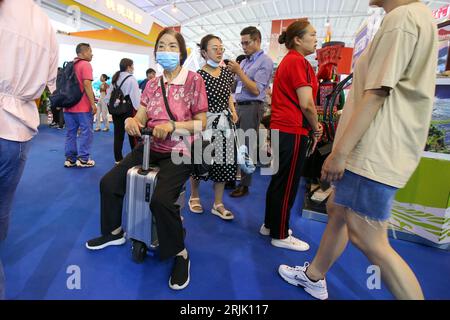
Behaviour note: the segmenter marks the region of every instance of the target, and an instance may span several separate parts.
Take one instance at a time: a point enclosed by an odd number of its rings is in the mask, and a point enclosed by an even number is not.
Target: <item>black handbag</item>
[[[199,154],[198,141],[196,144],[195,140],[191,145],[191,158],[192,172],[195,176],[204,180],[208,180],[207,179],[209,175],[209,172],[212,166],[212,160],[214,155],[211,156],[211,162],[205,160],[204,153],[205,149],[209,147],[210,143],[209,141],[205,140],[201,136],[201,154]],[[177,121],[171,112],[171,111],[169,106],[164,83],[163,76],[160,81],[166,110],[169,116],[172,121]]]

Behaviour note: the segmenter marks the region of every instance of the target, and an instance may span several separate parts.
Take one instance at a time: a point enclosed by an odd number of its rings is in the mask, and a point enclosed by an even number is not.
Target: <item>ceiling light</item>
[[[175,3],[174,3],[171,10],[173,11],[171,12],[175,12],[174,13],[178,11],[178,9]]]
[[[243,0],[242,3],[242,5],[245,5],[243,6],[247,5],[247,1],[245,0]]]

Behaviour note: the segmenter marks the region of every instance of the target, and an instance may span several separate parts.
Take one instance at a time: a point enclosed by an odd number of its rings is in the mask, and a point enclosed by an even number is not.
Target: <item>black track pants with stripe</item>
[[[290,212],[295,200],[297,193],[302,170],[305,160],[308,137],[304,136],[280,132],[279,135],[279,170],[272,178],[266,194],[265,227],[270,229],[270,234],[273,239],[284,239],[288,236]]]

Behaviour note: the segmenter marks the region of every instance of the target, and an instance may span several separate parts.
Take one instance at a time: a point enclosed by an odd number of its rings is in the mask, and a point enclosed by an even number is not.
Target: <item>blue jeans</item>
[[[342,179],[334,183],[335,189],[335,193],[334,202],[338,205],[352,209],[353,211],[361,216],[364,216],[376,221],[385,221],[390,219],[392,204],[398,189],[378,182],[359,175],[345,169],[344,175]]]
[[[13,198],[18,184],[22,175],[30,145],[29,142],[19,142],[11,141],[0,138],[0,241],[6,239],[9,225],[10,215]],[[0,300],[4,299],[4,277],[2,264],[0,259]]]
[[[93,115],[91,112],[81,113],[74,113],[66,112],[64,113],[67,132],[66,136],[65,151],[65,158],[73,162],[77,161],[77,158],[83,161],[88,161],[90,157],[90,153],[93,139]],[[77,146],[77,132],[80,128],[79,145],[79,153]]]

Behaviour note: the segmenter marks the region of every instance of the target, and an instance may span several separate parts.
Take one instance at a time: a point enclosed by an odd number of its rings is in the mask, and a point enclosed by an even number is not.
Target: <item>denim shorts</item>
[[[375,181],[346,170],[342,179],[333,183],[335,190],[335,196],[334,200],[335,204],[352,209],[356,213],[376,221],[385,221],[389,219],[391,214],[391,209],[393,200],[398,189]]]

